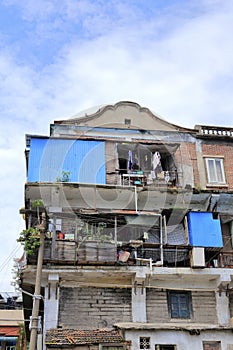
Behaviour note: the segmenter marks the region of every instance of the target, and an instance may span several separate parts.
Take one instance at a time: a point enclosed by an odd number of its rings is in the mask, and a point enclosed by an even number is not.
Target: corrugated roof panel
[[[69,182],[78,182],[102,184],[106,183],[105,151],[105,143],[101,141],[71,140],[57,139],[48,139],[32,138],[29,157],[28,174],[28,182],[55,182],[59,176],[62,180],[62,172],[69,172]]]
[[[188,218],[189,240],[191,246],[206,247],[223,247],[222,233],[221,228],[220,219],[214,219],[211,212],[191,212],[188,214]]]

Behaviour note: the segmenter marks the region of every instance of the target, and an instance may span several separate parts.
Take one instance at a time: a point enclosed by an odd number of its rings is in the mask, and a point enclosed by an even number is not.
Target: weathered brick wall
[[[191,142],[181,142],[181,143],[174,155],[174,160],[177,168],[179,181],[179,185],[183,185],[185,187],[186,183],[192,186],[194,186],[194,184],[199,184],[199,176],[197,164],[196,147],[195,143]]]
[[[146,291],[146,300],[147,298],[146,304],[147,322],[151,323],[155,323],[159,322],[164,323],[169,322],[170,318],[168,313],[167,300],[167,295],[166,291],[162,291],[154,289],[149,289],[149,287]]]
[[[198,167],[198,164],[196,150],[196,145],[193,143],[187,143],[185,144],[186,148],[187,152],[188,152],[189,160],[190,161],[193,168],[194,186],[199,187],[200,185],[200,179]]]
[[[192,303],[193,315],[190,321],[197,323],[207,323],[216,324],[217,322],[216,305],[215,292],[192,292]],[[165,323],[171,321],[170,316],[168,311],[167,298],[167,293],[166,291],[151,289],[147,289],[147,302],[146,306],[147,314],[147,322],[158,322]]]
[[[222,224],[221,226],[222,230],[222,234],[224,246],[224,252],[228,252],[232,253],[232,240],[230,232],[229,223],[225,224]]]
[[[77,329],[90,329],[110,327],[117,322],[131,322],[131,289],[95,288],[61,288],[60,293],[60,298],[59,303],[60,307],[59,314],[59,326],[67,327]]]
[[[228,187],[226,190],[233,190],[233,164],[232,160],[233,156],[233,145],[231,144],[227,144],[227,143],[219,145],[214,142],[203,142],[202,145],[202,150],[203,156],[224,156],[224,162],[223,160],[224,165],[226,180]],[[220,189],[223,190],[225,189]]]
[[[182,164],[191,165],[193,165],[192,160],[196,161],[196,147],[195,143],[191,142],[182,142],[176,152],[176,160]]]
[[[113,185],[119,184],[118,178],[118,174],[116,170],[119,167],[118,162],[117,156],[115,150],[115,143],[111,142],[105,142],[105,149],[106,169],[106,183],[109,184],[115,184]]]
[[[203,292],[196,291],[192,293],[193,317],[193,321],[196,322],[205,323],[216,324],[218,323],[217,316],[216,303],[215,292],[207,292],[203,291]]]

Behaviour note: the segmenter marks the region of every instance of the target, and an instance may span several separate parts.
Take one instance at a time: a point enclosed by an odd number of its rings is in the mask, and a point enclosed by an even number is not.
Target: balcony
[[[187,214],[184,209],[163,210],[161,214],[152,211],[118,210],[102,211],[89,208],[64,212],[46,212],[46,225],[44,259],[44,264],[71,265],[123,265],[177,267],[233,267],[233,256],[228,253],[222,247],[221,239],[222,235],[219,220],[214,218],[211,213],[201,213],[195,212]],[[42,207],[40,213],[35,210],[25,210],[28,222],[37,226],[42,214],[46,209]],[[196,224],[202,221],[204,227],[212,225],[212,234],[211,239],[202,239],[203,235],[197,234],[201,228]],[[28,255],[27,260],[29,264],[36,264],[36,253],[32,256]],[[206,196],[204,202],[206,203]]]
[[[56,239],[54,248],[51,239],[46,238],[45,243],[43,265],[51,264],[55,265],[78,266],[115,266],[119,265],[124,266],[133,266],[168,267],[172,268],[185,267],[190,268],[192,264],[191,261],[192,248],[189,246],[175,246],[167,245],[161,246],[158,244],[150,244],[134,241],[128,243],[122,246],[113,242],[109,242],[87,241],[80,244],[74,240],[62,239]],[[219,249],[212,250],[206,247],[205,252],[205,268],[233,268],[233,253],[227,252],[223,252]],[[27,265],[36,265],[37,261],[37,251],[35,254],[27,257]]]
[[[154,172],[150,171],[137,171],[133,172],[123,172],[120,176],[120,185],[125,186],[143,186],[143,187],[147,186],[148,190],[151,187],[159,188],[164,187],[179,187],[179,180],[181,184],[182,174],[182,173],[177,174],[179,173],[176,171],[161,171],[159,174],[155,175]]]

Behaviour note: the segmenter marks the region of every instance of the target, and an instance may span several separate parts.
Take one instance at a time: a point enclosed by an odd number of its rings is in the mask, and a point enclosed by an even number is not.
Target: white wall
[[[142,337],[150,337],[151,342],[150,345],[151,345],[150,349],[153,350],[155,349],[155,344],[172,344],[177,346],[177,350],[186,350],[190,348],[190,346],[192,350],[202,350],[203,348],[202,341],[221,341],[222,350],[229,350],[228,345],[233,345],[233,338],[231,330],[225,331],[201,331],[200,335],[190,335],[188,331],[182,331],[176,330],[176,331],[146,330],[125,330],[125,339],[132,342],[131,350],[136,350],[140,349],[139,338]]]

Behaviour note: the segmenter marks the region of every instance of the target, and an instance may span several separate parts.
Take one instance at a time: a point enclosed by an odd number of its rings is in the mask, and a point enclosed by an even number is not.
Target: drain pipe
[[[232,247],[233,245],[233,221],[231,221],[230,224],[230,229],[231,241]]]
[[[163,258],[163,236],[162,221],[162,216],[161,214],[157,214],[159,215],[160,227],[160,255],[161,265],[163,266],[164,259]]]
[[[134,191],[135,189],[134,193],[135,191],[135,210],[138,215],[138,202],[137,204],[138,199],[136,186],[134,186]]]

